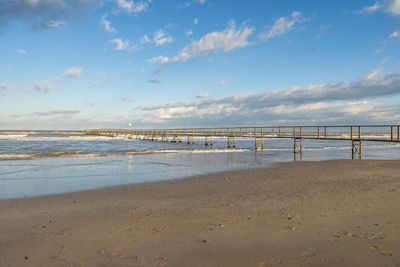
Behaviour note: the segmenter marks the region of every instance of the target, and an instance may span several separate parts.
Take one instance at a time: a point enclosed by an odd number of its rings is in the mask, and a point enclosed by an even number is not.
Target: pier
[[[356,126],[282,126],[250,127],[229,127],[207,128],[186,128],[164,129],[101,129],[85,130],[85,134],[90,135],[110,136],[123,135],[146,140],[171,142],[175,143],[180,142],[185,142],[188,144],[194,144],[195,140],[203,139],[205,146],[213,146],[213,138],[222,138],[226,139],[227,148],[236,148],[236,141],[241,138],[245,138],[254,140],[254,150],[264,150],[264,139],[272,138],[277,139],[293,139],[293,153],[302,153],[303,149],[303,139],[324,140],[339,140],[351,142],[352,158],[362,158],[362,142],[383,142],[400,143],[400,125],[358,125]]]

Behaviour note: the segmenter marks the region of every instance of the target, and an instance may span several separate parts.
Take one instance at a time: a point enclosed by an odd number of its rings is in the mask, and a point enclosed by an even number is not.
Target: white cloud
[[[186,36],[190,36],[194,33],[193,32],[192,30],[188,30],[186,33]]]
[[[185,3],[180,3],[177,7],[178,10],[183,9],[190,7],[191,3],[189,2],[183,2]],[[202,5],[207,2],[205,1],[207,0],[195,0],[193,1]]]
[[[76,114],[80,112],[79,110],[49,110],[51,111],[36,112],[32,113],[35,115],[42,116],[47,116],[64,115],[72,115]]]
[[[274,24],[270,30],[266,32],[264,32],[260,34],[260,38],[265,41],[266,41],[275,37],[278,37],[293,30],[294,29],[296,24],[305,22],[308,19],[305,19],[301,13],[297,11],[293,11],[290,16],[282,17],[278,18],[274,23]]]
[[[147,34],[145,35],[140,39],[140,43],[150,43],[151,41],[148,36]]]
[[[91,88],[101,85],[101,82],[99,81],[94,81],[90,83],[89,86]]]
[[[384,1],[379,1],[375,2],[375,4],[371,6],[367,6],[358,11],[359,14],[368,15],[374,13],[378,11],[383,10],[383,12],[388,13],[394,16],[399,16],[400,14],[400,0],[382,0]]]
[[[389,35],[389,38],[398,38],[400,35],[399,31],[394,31],[393,33]]]
[[[188,2],[184,2],[186,3],[182,3],[177,6],[177,8],[178,10],[183,9],[190,7],[190,3]]]
[[[99,1],[91,0],[18,0],[6,1],[2,0],[0,3],[0,27],[6,27],[14,21],[17,21],[30,26],[35,30],[40,30],[52,28],[60,28],[65,25],[66,25],[67,21],[74,21],[83,15],[85,9],[90,6],[97,5]]]
[[[390,58],[389,57],[385,58],[381,59],[381,60],[378,64],[378,66],[382,66],[390,60]]]
[[[173,42],[173,38],[163,30],[161,29],[159,30],[154,32],[153,34],[153,38],[151,40],[147,34],[146,34],[140,39],[140,43],[144,44],[145,43],[153,43],[156,47],[161,46],[167,43],[171,43]]]
[[[68,70],[63,73],[63,74],[68,76],[70,78],[76,78],[80,76],[81,76],[81,75],[83,71],[83,67],[77,67],[75,66],[68,69]]]
[[[66,22],[63,21],[51,20],[47,22],[46,25],[51,28],[60,28],[64,26],[65,24],[66,26]]]
[[[19,86],[15,86],[17,85],[11,86],[5,83],[0,83],[0,92],[3,94],[7,94],[5,95],[14,93],[18,90],[20,91],[23,89]]]
[[[194,18],[193,24],[194,23],[196,26],[198,23],[198,18]]]
[[[316,39],[320,39],[331,27],[330,25],[322,25],[318,28],[319,32],[315,37]]]
[[[130,46],[130,41],[128,40],[124,41],[121,39],[114,39],[109,41],[110,43],[115,44],[115,49],[117,50],[121,50],[128,49]]]
[[[382,70],[382,68],[377,68],[367,75],[366,79],[369,80],[373,80],[379,78]]]
[[[111,22],[107,20],[107,16],[109,15],[105,14],[104,14],[101,19],[100,24],[103,29],[104,30],[109,33],[117,32],[116,31],[116,29],[111,26]]]
[[[39,3],[39,0],[27,0],[27,1],[30,5],[35,6]]]
[[[114,40],[110,40],[109,43],[114,44],[116,50],[127,50],[138,49],[138,47],[132,42],[128,40],[116,39],[112,39]]]
[[[97,106],[96,105],[96,103],[89,101],[85,102],[85,105],[91,107]]]
[[[168,36],[162,29],[159,30],[154,33],[153,40],[154,44],[155,42],[156,47],[160,46],[164,44],[173,42],[173,41],[172,37]]]
[[[221,79],[218,84],[218,86],[225,86],[233,82],[232,81],[231,79]]]
[[[208,98],[210,97],[210,94],[201,94],[196,96],[197,99]]]
[[[22,54],[27,54],[27,51],[22,49],[18,49],[18,50],[15,51]]]
[[[193,59],[199,57],[203,57],[208,55],[212,53],[225,53],[241,48],[251,45],[249,38],[252,34],[255,29],[244,25],[239,28],[235,26],[234,22],[231,22],[229,27],[220,32],[215,32],[209,33],[205,35],[198,41],[194,41],[188,46],[182,49],[179,54],[171,58],[163,56],[155,57],[147,61],[149,63],[153,63],[157,61],[161,64],[172,63],[182,63]]]
[[[140,13],[145,11],[148,7],[148,2],[140,1],[135,3],[134,1],[128,0],[116,0],[117,4],[117,6],[125,11],[125,12],[130,13]],[[150,0],[149,2],[151,2]]]
[[[137,100],[135,100],[135,99],[129,96],[126,96],[122,98],[121,101],[131,103]]]
[[[374,13],[380,9],[381,9],[382,5],[381,6],[380,2],[375,2],[375,4],[371,6],[367,6],[358,11],[359,14],[368,15]]]
[[[387,13],[389,13],[395,16],[399,16],[400,14],[400,0],[390,0],[386,1],[386,6],[384,11]]]
[[[46,80],[42,81],[33,81],[34,89],[40,92],[48,92],[50,91],[52,87],[52,83],[49,81]]]
[[[168,57],[162,56],[157,56],[159,57],[154,57],[150,59],[149,59],[145,61],[149,64],[152,64],[158,62],[162,65],[168,63],[169,61]]]
[[[148,83],[152,83],[157,84],[158,83],[162,83],[162,81],[160,80],[150,79],[152,80],[148,80]]]

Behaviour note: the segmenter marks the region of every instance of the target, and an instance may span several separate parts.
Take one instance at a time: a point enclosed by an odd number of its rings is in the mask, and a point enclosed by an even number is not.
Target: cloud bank
[[[262,123],[269,126],[271,122],[280,123],[296,123],[300,121],[309,123],[315,120],[321,122],[325,121],[340,122],[353,121],[357,116],[357,120],[370,122],[374,121],[381,122],[387,120],[400,120],[400,105],[382,105],[377,102],[369,102],[368,100],[400,95],[400,73],[386,74],[380,74],[378,70],[363,78],[348,82],[343,82],[331,84],[311,85],[303,87],[295,87],[288,89],[279,89],[260,93],[235,95],[223,98],[198,97],[194,100],[152,105],[139,106],[137,110],[145,115],[138,121],[143,123],[165,125],[212,125],[216,123],[223,125]]]

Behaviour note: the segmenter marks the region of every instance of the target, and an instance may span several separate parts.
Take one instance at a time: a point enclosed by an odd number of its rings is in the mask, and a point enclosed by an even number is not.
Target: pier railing
[[[184,128],[162,129],[107,129],[85,130],[85,134],[90,135],[104,135],[108,136],[123,135],[131,136],[137,138],[156,141],[163,141],[180,142],[185,141],[189,144],[193,144],[196,138],[203,137],[205,146],[212,146],[213,142],[213,138],[225,138],[227,142],[227,148],[236,148],[236,139],[241,138],[249,138],[254,139],[254,150],[264,149],[264,139],[271,138],[288,138],[294,140],[294,152],[302,152],[303,148],[302,139],[327,140],[347,140],[352,142],[352,156],[358,155],[361,159],[362,151],[362,141],[390,142],[400,142],[400,125],[358,125],[356,126],[287,126],[245,127],[229,127],[207,128]]]

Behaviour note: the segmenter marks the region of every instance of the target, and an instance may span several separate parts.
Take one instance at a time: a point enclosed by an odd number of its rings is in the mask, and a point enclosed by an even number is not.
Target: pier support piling
[[[352,159],[356,158],[357,156],[360,159],[362,159],[362,141],[360,140],[352,140]]]
[[[230,148],[235,148],[236,146],[235,134],[235,130],[233,128],[233,133],[231,137],[230,130],[231,129],[227,129],[227,147]]]
[[[301,138],[294,138],[294,153],[298,153],[296,152],[302,153],[303,149],[303,139]]]

